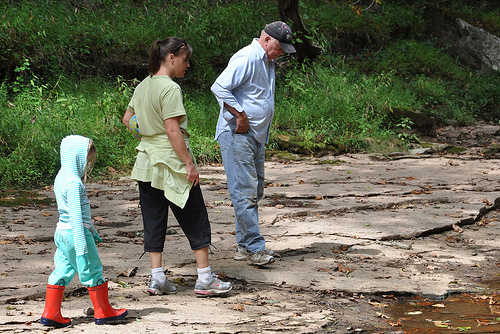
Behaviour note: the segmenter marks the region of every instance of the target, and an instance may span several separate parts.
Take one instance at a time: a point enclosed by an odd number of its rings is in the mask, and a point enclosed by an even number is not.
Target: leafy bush
[[[192,147],[199,163],[220,162],[218,143],[213,140],[219,107],[209,89],[216,77],[225,67],[232,54],[258,36],[265,23],[280,19],[276,1],[165,0],[160,2],[136,0],[56,1],[1,1],[0,43],[5,46],[0,52],[0,187],[28,187],[51,183],[59,167],[59,147],[62,137],[71,134],[81,134],[95,139],[99,155],[93,177],[110,178],[115,171],[126,172],[132,168],[137,142],[120,121],[135,86],[147,73],[148,47],[154,40],[173,35],[185,37],[194,49],[191,66],[185,78],[177,80],[183,89]],[[269,147],[283,147],[289,138],[302,146],[307,153],[334,148],[336,152],[357,151],[386,151],[403,149],[416,138],[400,132],[412,128],[411,120],[394,118],[393,110],[417,110],[434,115],[439,122],[471,123],[479,119],[498,122],[500,115],[500,74],[479,75],[464,68],[426,36],[422,10],[430,1],[386,1],[376,10],[359,7],[356,2],[340,0],[332,1],[305,0],[299,2],[302,18],[314,43],[323,46],[324,52],[312,63],[297,64],[290,55],[279,60],[276,87],[276,109]],[[438,1],[450,14],[460,14],[470,22],[499,35],[498,7],[491,6],[491,0]]]
[[[223,68],[229,56],[256,36],[268,21],[277,19],[277,6],[271,1],[255,1],[230,3],[206,0],[147,2],[129,0],[121,1],[98,0],[75,6],[71,2],[57,1],[47,1],[43,3],[35,1],[25,1],[0,4],[0,8],[4,13],[3,22],[0,26],[0,43],[10,47],[0,50],[0,74],[14,80],[13,69],[22,65],[24,59],[28,59],[32,65],[32,71],[48,80],[57,79],[63,69],[65,75],[82,78],[95,75],[125,76],[123,69],[126,65],[133,76],[139,75],[141,80],[146,74],[143,64],[147,63],[149,47],[154,40],[174,36],[184,37],[195,48],[190,78],[185,80],[193,86],[205,90],[207,83],[214,81],[217,74],[214,70]]]
[[[133,141],[133,137],[125,132],[121,119],[128,99],[131,95],[130,90],[126,85],[116,87],[98,80],[93,80],[66,87],[58,86],[49,87],[40,83],[34,78],[13,100],[1,100],[0,136],[1,140],[0,168],[1,176],[0,185],[6,187],[25,187],[41,185],[51,181],[59,169],[59,146],[62,138],[70,134],[78,134],[92,138],[97,145],[99,158],[96,164],[96,170],[101,174],[106,173],[107,166],[114,166],[118,169],[130,167],[134,154],[125,148]],[[61,81],[60,85],[69,84]]]
[[[421,14],[421,6],[405,6],[384,1],[382,8],[376,11],[351,5],[357,2],[341,1],[300,1],[302,17],[307,23],[307,27],[315,39],[329,52],[339,53],[346,56],[362,56],[375,50],[379,50],[389,45],[392,39],[404,38],[409,39],[421,38],[424,30],[425,24]]]
[[[284,84],[280,89],[280,97],[277,101],[275,128],[279,131],[295,133],[303,142],[329,144],[349,150],[364,150],[373,147],[373,143],[389,140],[395,135],[388,120],[392,106],[412,108],[418,107],[415,97],[411,92],[399,84],[392,81],[393,73],[374,76],[365,76],[356,72],[350,72],[335,68],[320,67],[316,68],[302,66],[290,71],[284,75]]]

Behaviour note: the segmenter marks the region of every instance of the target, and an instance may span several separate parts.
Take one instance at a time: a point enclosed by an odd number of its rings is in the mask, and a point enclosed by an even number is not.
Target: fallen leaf
[[[463,229],[457,225],[456,224],[452,224],[452,227],[455,232],[459,233],[463,233]],[[458,217],[454,217],[455,218],[462,218],[462,216]],[[451,216],[453,217],[453,215]]]
[[[495,325],[499,323],[500,322],[495,322],[489,321],[485,319],[476,319],[477,323],[478,321],[478,326],[484,326]]]
[[[368,304],[375,307],[382,308],[386,308],[390,305],[376,301],[369,301]]]
[[[344,266],[340,263],[339,263],[335,271],[337,271],[345,273],[349,273],[353,271],[354,269],[349,268]]]
[[[240,304],[235,304],[234,306],[233,304],[233,309],[237,311],[243,312],[245,308],[244,309],[244,305]]]
[[[42,212],[42,216],[47,216],[45,217],[49,216],[52,216],[52,213],[47,211],[43,211],[45,212]]]
[[[126,271],[123,271],[117,272],[118,276],[131,277],[135,276],[138,269],[138,267],[134,267]]]
[[[388,319],[390,318],[386,315],[380,312],[376,312],[377,316],[384,319]]]
[[[189,282],[188,284],[184,278],[175,278],[173,281],[180,285],[184,286],[189,284]]]
[[[441,321],[434,321],[436,327],[443,328],[447,328],[450,326],[446,323]]]
[[[400,327],[401,325],[401,323],[399,319],[398,320],[396,323],[392,322],[389,322],[390,325],[394,327]]]
[[[284,141],[288,142],[290,140],[290,136],[282,134],[278,135],[279,138]]]
[[[431,305],[434,307],[439,308],[443,308],[447,307],[443,304],[440,303],[438,304]]]
[[[493,204],[487,199],[484,199],[481,201],[489,206]]]

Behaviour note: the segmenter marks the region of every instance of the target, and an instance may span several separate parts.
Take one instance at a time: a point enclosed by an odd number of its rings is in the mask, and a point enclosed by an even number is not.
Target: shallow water
[[[452,332],[475,333],[500,333],[500,296],[497,291],[491,290],[487,290],[488,293],[482,294],[463,294],[452,296],[444,300],[436,301],[418,298],[405,299],[401,298],[396,302],[388,306],[385,313],[388,317],[387,322],[394,326],[394,333],[448,333]]]

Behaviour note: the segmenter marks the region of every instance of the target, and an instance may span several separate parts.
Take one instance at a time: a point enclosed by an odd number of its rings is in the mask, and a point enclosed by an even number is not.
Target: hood
[[[74,175],[76,175],[80,178],[84,176],[86,162],[90,139],[79,135],[71,135],[66,137],[62,140],[60,148],[61,162],[61,169]]]

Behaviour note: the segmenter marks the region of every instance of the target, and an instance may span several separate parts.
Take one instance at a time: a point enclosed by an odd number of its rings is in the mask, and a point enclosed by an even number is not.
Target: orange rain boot
[[[61,306],[64,294],[65,286],[51,285],[47,285],[46,294],[45,304],[45,308],[40,321],[42,325],[49,326],[53,326],[58,328],[65,327],[71,325],[71,319],[62,317],[61,312]]]
[[[99,325],[104,324],[110,321],[119,320],[123,319],[128,313],[125,308],[121,309],[115,309],[109,304],[108,293],[108,282],[107,282],[95,287],[89,287],[88,291],[94,307],[94,314],[95,324]]]

